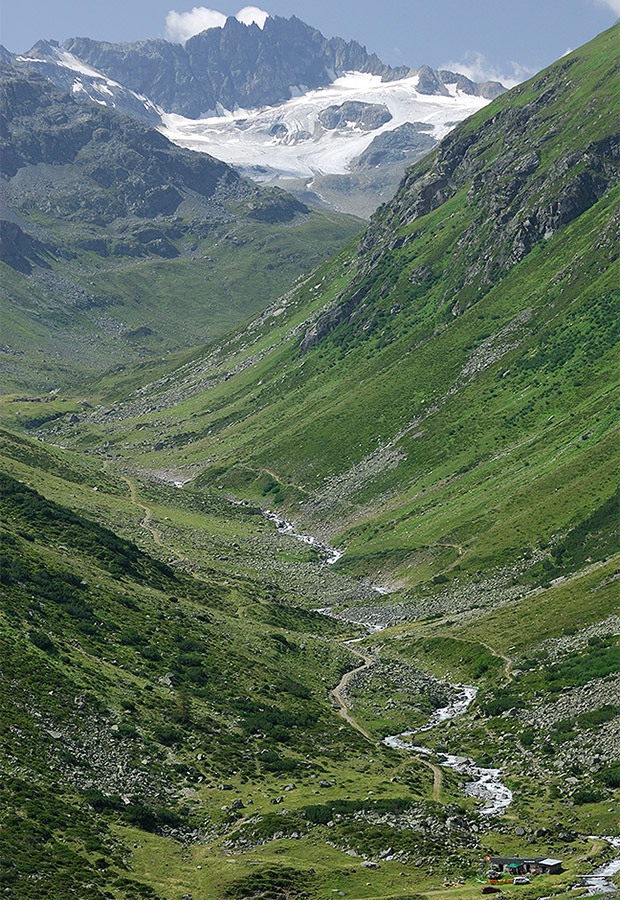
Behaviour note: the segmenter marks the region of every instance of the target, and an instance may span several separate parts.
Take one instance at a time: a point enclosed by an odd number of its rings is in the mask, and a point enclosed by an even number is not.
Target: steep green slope
[[[356,233],[360,224],[352,218],[313,212],[284,192],[258,189],[220,161],[174,147],[162,135],[111,110],[64,95],[42,79],[5,67],[0,74],[2,177],[1,268],[2,346],[0,362],[6,387],[40,389],[65,386],[88,374],[97,375],[114,364],[134,363],[214,339],[254,315],[296,279]]]
[[[3,734],[0,768],[4,801],[0,842],[3,861],[2,884],[17,897],[156,897],[156,892],[136,880],[127,843],[161,832],[173,840],[219,843],[235,832],[246,804],[271,814],[273,828],[283,821],[270,803],[284,778],[298,783],[288,805],[302,810],[318,777],[348,771],[354,785],[370,767],[363,739],[343,735],[327,702],[327,686],[337,682],[350,654],[326,639],[342,631],[336,623],[285,602],[274,585],[204,570],[198,580],[157,560],[80,513],[50,500],[8,475],[2,474],[2,609],[0,617],[2,660],[1,690]],[[88,484],[96,509],[103,493],[127,518],[132,503],[122,482],[90,465],[3,433],[3,465],[70,497],[77,486]],[[222,806],[221,783],[229,783],[239,806]],[[253,518],[253,512],[229,509],[228,518]]]
[[[424,742],[441,740],[482,758],[501,760],[506,752],[537,777],[527,721],[497,719],[507,704],[527,710],[533,686],[543,698],[547,687],[536,670],[535,657],[505,693],[494,650],[485,652],[474,620],[463,626],[421,620],[413,631],[394,628],[371,640],[382,656],[369,686],[359,675],[348,701],[372,738],[369,742],[330,709],[328,693],[346,671],[361,663],[341,643],[348,626],[299,607],[312,601],[316,583],[307,573],[314,568],[325,587],[332,577],[314,553],[284,537],[267,535],[256,508],[234,505],[214,495],[146,485],[118,475],[108,465],[2,431],[1,438],[0,683],[3,735],[0,754],[2,886],[18,897],[158,897],[177,900],[186,893],[211,898],[272,896],[325,899],[337,888],[360,898],[391,898],[396,880],[422,899],[435,895],[447,873],[462,884],[441,895],[456,900],[477,896],[480,858],[490,844],[518,853],[513,827],[548,826],[535,845],[537,855],[562,855],[568,874],[554,884],[542,879],[534,896],[566,884],[588,865],[583,853],[600,855],[600,844],[564,846],[557,824],[570,802],[572,827],[584,833],[613,828],[606,809],[614,800],[616,769],[607,763],[581,781],[578,807],[562,792],[563,768],[547,780],[555,791],[543,811],[535,802],[535,784],[513,765],[509,783],[523,791],[502,823],[479,815],[448,768],[438,780],[438,766],[374,743],[374,737],[424,721],[432,708],[448,700],[452,689],[420,672],[433,668],[444,678],[441,660],[452,657],[451,676],[470,679],[484,690],[477,715]],[[592,663],[576,667],[588,653],[572,651],[571,685],[609,669],[610,641],[591,641]],[[262,558],[286,556],[301,573],[293,587],[283,567],[262,568],[243,551],[247,542],[257,543]],[[596,598],[583,613],[587,625],[614,602],[603,571],[595,576]],[[567,748],[567,721],[558,722],[545,752]],[[483,636],[503,646],[504,623],[490,621]],[[574,731],[587,737],[597,716],[586,721],[580,709]],[[560,597],[553,608],[565,610],[550,638],[573,621]],[[352,584],[341,584],[341,599],[355,595]],[[600,720],[610,726],[609,705],[603,705]],[[116,521],[119,534],[98,523]],[[518,656],[532,641],[519,641]],[[508,613],[518,628],[518,610]]]
[[[2,888],[21,898],[178,897],[190,891],[206,897],[237,897],[252,883],[257,890],[298,888],[298,896],[323,897],[337,884],[369,897],[390,896],[389,883],[402,872],[417,885],[434,883],[432,870],[420,879],[419,869],[451,848],[459,862],[444,869],[475,872],[480,852],[477,839],[451,832],[447,819],[456,811],[477,821],[471,801],[461,808],[453,779],[446,775],[442,795],[445,808],[432,801],[433,773],[427,765],[376,746],[337,719],[327,693],[357,661],[340,643],[348,627],[297,606],[290,585],[273,583],[273,574],[235,575],[219,555],[224,544],[232,557],[249,528],[255,541],[265,540],[256,510],[169,489],[167,497],[150,487],[127,482],[95,463],[5,432],[1,436],[1,517],[0,697],[4,733],[0,755]],[[200,546],[185,539],[182,523],[192,513],[194,533],[217,532],[222,542],[210,565]],[[97,522],[117,518],[125,535],[134,533],[169,561],[163,562]],[[371,872],[350,854],[386,855],[396,846],[400,856]],[[428,699],[408,692],[409,708],[428,708]],[[33,482],[43,486],[50,500],[27,485]]]

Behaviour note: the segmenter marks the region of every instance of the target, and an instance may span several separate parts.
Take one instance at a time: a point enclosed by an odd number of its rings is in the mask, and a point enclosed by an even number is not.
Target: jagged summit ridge
[[[62,63],[63,54],[71,54],[96,71],[139,95],[144,95],[167,111],[191,118],[200,118],[220,110],[250,109],[279,104],[290,99],[297,93],[328,86],[340,75],[352,71],[380,76],[386,82],[417,76],[419,93],[448,96],[447,84],[457,83],[461,92],[491,99],[503,92],[503,86],[495,81],[479,85],[460,75],[449,72],[438,72],[425,65],[417,69],[404,66],[395,68],[387,65],[357,42],[325,36],[293,15],[290,19],[269,16],[262,29],[255,25],[248,26],[230,16],[222,28],[211,28],[192,37],[183,45],[160,39],[115,44],[83,37],[70,38],[60,46],[43,40],[18,59],[21,63],[46,61],[49,54]]]
[[[328,39],[295,16],[288,19],[276,16],[267,18],[262,29],[244,24],[230,16],[222,28],[212,28],[190,38],[183,47],[160,39],[126,44],[113,44],[75,37],[63,43],[63,48],[135,91],[145,94],[168,111],[192,118],[200,118],[220,107],[231,110],[239,107],[249,109],[278,104],[290,99],[296,93],[327,86],[345,72],[356,71],[380,76],[386,82],[419,75],[422,93],[447,94],[443,76],[424,65],[421,69],[388,66],[356,41],[346,41],[338,37]],[[459,75],[462,91],[491,99],[504,89],[498,84],[479,86]]]

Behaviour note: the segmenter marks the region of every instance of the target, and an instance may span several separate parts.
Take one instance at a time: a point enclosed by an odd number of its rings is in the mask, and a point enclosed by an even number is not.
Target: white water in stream
[[[582,884],[588,888],[587,896],[594,896],[600,894],[611,894],[619,890],[611,879],[615,875],[620,871],[620,855],[613,860],[595,870],[594,872],[587,876],[582,876]],[[604,839],[620,854],[620,837],[605,837]]]
[[[331,547],[318,541],[314,536],[300,533],[296,531],[294,525],[289,521],[282,519],[268,509],[264,514],[267,519],[274,523],[279,533],[289,535],[299,541],[317,549],[323,554],[325,562],[329,565],[333,565],[344,555],[344,551],[339,550]]]
[[[463,685],[454,699],[445,707],[435,710],[426,725],[400,734],[384,738],[383,743],[395,749],[413,749],[410,742],[405,739],[422,732],[429,731],[437,725],[457,717],[465,713],[477,694],[477,688]],[[426,748],[414,748],[418,750],[423,750],[427,753],[433,752]]]
[[[504,811],[512,802],[513,794],[501,780],[502,770],[497,768],[486,768],[478,765],[472,760],[466,757],[449,754],[437,753],[437,762],[444,767],[450,768],[472,779],[465,784],[465,791],[468,795],[484,801],[479,813],[486,815],[497,815]],[[397,735],[389,736],[383,739],[383,743],[390,747],[429,756],[433,751],[423,746],[414,745],[407,739],[413,736],[430,730],[438,725],[464,714],[476,696],[477,688],[469,686],[455,686],[460,693],[446,706],[435,711],[426,725]]]
[[[501,768],[488,768],[477,765],[471,758],[437,752],[436,757],[439,766],[450,768],[470,778],[463,788],[467,794],[482,801],[484,805],[479,810],[480,814],[489,816],[500,815],[513,801],[513,793],[501,780],[503,774]],[[476,697],[477,688],[465,685],[449,685],[458,691],[454,699],[444,707],[434,711],[426,725],[399,734],[385,737],[382,743],[391,748],[428,756],[435,752],[426,746],[413,744],[408,738],[429,731],[441,724],[463,715]],[[589,875],[582,877],[582,884],[588,888],[587,896],[615,893],[618,889],[611,879],[620,871],[620,855]],[[293,523],[282,519],[268,510],[265,516],[275,524],[280,533],[289,535],[311,546],[315,546],[324,554],[325,562],[330,565],[335,564],[345,553],[321,543],[312,536],[296,532]],[[384,630],[387,626],[345,620],[363,627],[370,634]],[[620,837],[604,837],[619,853],[620,851]],[[329,607],[314,610],[321,614],[340,619]],[[373,587],[377,593],[390,593],[383,588]],[[363,640],[363,637],[344,642],[352,644]]]

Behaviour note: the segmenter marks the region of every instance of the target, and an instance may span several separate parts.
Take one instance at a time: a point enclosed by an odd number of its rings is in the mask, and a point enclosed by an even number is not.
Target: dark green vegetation
[[[42,79],[5,66],[0,73],[0,100],[3,112],[0,140],[3,207],[1,265],[2,344],[0,362],[5,389],[13,385],[39,390],[63,387],[83,375],[98,375],[109,367],[152,359],[208,341],[241,324],[289,287],[292,281],[358,232],[360,223],[350,217],[313,212],[284,192],[263,190],[240,178],[230,167],[210,157],[176,148],[156,131],[95,104],[72,99]]]
[[[30,436],[3,432],[3,718],[8,724],[0,781],[13,802],[5,807],[0,854],[14,861],[3,876],[17,896],[135,896],[322,900],[340,893],[361,900],[413,897],[461,900],[479,895],[483,856],[492,853],[562,857],[567,873],[504,890],[529,900],[562,892],[610,850],[587,836],[617,834],[619,739],[617,414],[617,166],[615,64],[617,27],[566,58],[455,130],[437,152],[411,170],[394,201],[381,210],[357,247],[342,251],[238,333],[193,354],[158,378],[144,369],[107,374],[87,409],[69,391],[51,398],[7,398],[2,408],[15,432],[20,420]],[[515,798],[501,817],[484,816],[440,754],[448,752],[501,768]],[[431,749],[431,756],[390,749],[376,740],[421,723],[454,692],[447,683],[476,685],[478,697],[464,716],[412,738]],[[335,565],[325,565],[321,549],[276,533],[259,512],[269,506],[346,551]],[[388,626],[356,646],[363,662],[340,642],[361,632],[346,619]],[[346,697],[353,722],[339,718],[327,698],[347,670],[360,668],[332,697]],[[338,608],[340,621],[312,612],[329,604]]]
[[[334,883],[358,886],[367,897],[366,882],[372,878],[378,890],[404,868],[411,879],[427,857],[437,857],[448,844],[458,850],[458,870],[477,870],[477,843],[468,840],[463,849],[446,824],[450,814],[465,811],[449,778],[445,781],[445,807],[428,806],[433,778],[421,763],[375,747],[343,724],[327,703],[327,693],[352,662],[339,641],[351,631],[343,624],[303,609],[311,598],[273,582],[285,569],[249,578],[187,541],[188,519],[206,523],[232,555],[248,537],[263,557],[295,556],[286,539],[265,534],[258,510],[187,492],[141,487],[147,506],[135,496],[135,486],[101,469],[98,463],[3,432],[1,446],[2,553],[0,562],[3,738],[0,759],[3,806],[0,836],[3,886],[18,897],[180,897],[187,889],[206,897],[243,896],[240,886],[301,887],[323,897]],[[377,856],[393,844],[404,854],[375,876],[343,851]],[[124,534],[134,534],[165,561],[94,521],[118,521]],[[285,841],[294,841],[293,859],[284,867],[278,859]],[[244,861],[237,872],[218,862],[221,852]],[[337,842],[326,858],[325,839]],[[178,559],[178,541],[190,558]],[[302,565],[306,551],[300,548],[296,565]]]

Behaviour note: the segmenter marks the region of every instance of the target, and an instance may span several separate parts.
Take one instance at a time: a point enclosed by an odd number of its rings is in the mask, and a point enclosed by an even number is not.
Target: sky
[[[117,42],[151,38],[184,39],[195,27],[221,24],[226,16],[240,13],[241,21],[263,23],[265,13],[288,17],[295,15],[329,37],[337,36],[358,41],[388,64],[456,69],[478,80],[497,78],[512,86],[612,25],[620,15],[620,0],[440,0],[265,0],[254,7],[243,7],[243,1],[217,0],[203,4],[198,0],[81,0],[0,0],[0,42],[13,52],[26,52],[39,38],[62,40],[76,35]]]

